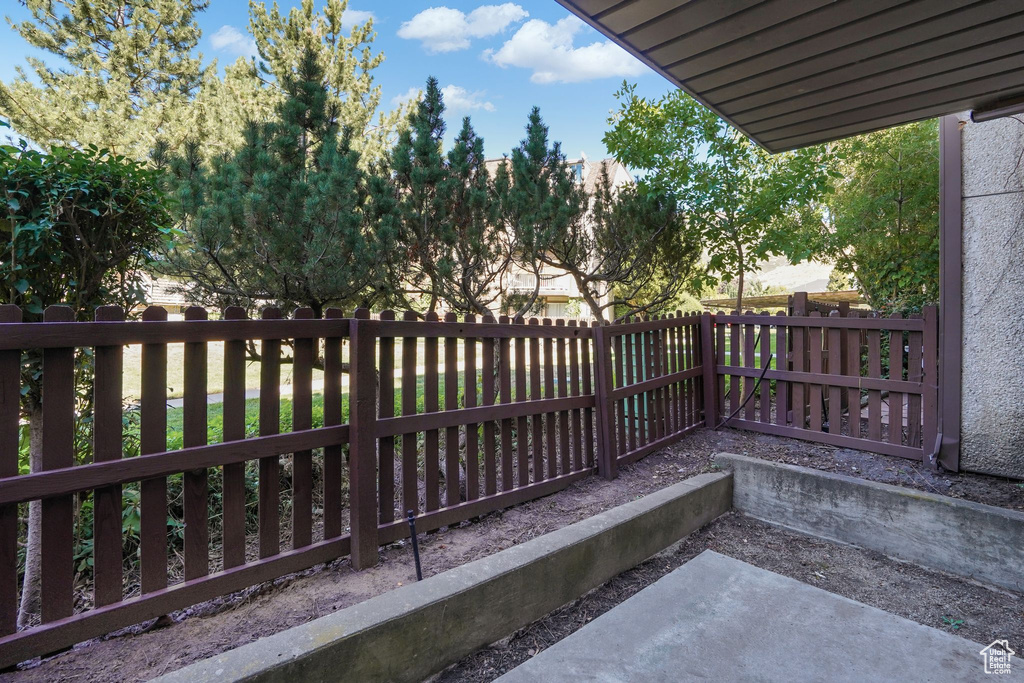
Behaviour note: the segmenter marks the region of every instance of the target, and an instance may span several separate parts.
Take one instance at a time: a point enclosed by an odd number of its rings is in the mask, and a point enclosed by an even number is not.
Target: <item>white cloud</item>
[[[211,37],[211,45],[215,50],[228,52],[249,57],[258,55],[255,40],[250,36],[229,25],[222,25]]]
[[[487,91],[470,91],[460,86],[450,84],[441,88],[442,97],[448,114],[461,114],[472,111],[481,111],[492,112],[496,110],[495,104],[485,98]],[[418,100],[422,94],[422,88],[412,86],[408,91],[392,98],[391,104],[396,107]]]
[[[457,112],[462,113],[480,110],[492,113],[496,109],[493,103],[485,99],[486,91],[475,91],[471,92],[462,87],[451,84],[443,87],[441,91],[447,111],[453,113]]]
[[[489,50],[484,51],[484,58],[501,67],[514,66],[533,70],[531,81],[540,84],[581,82],[608,77],[638,76],[646,71],[645,66],[620,47],[608,41],[598,41],[585,46],[574,47],[575,37],[586,25],[574,15],[560,20],[553,25],[541,20],[529,20],[497,51]]]
[[[411,87],[408,91],[392,98],[391,102],[392,106],[397,107],[413,101],[417,101],[421,95],[422,89],[418,87]]]
[[[403,23],[398,32],[399,37],[412,40],[419,40],[427,51],[431,53],[451,52],[468,48],[472,38],[481,38],[499,34],[511,25],[529,16],[528,12],[519,5],[510,2],[497,5],[482,5],[468,14],[461,11],[442,6],[429,8],[418,13],[411,19]]]
[[[356,25],[361,25],[372,19],[376,21],[376,17],[373,11],[347,9],[343,12],[341,23],[344,28],[351,28]]]

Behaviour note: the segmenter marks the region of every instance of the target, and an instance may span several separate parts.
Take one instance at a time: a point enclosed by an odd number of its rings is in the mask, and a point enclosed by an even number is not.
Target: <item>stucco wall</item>
[[[1024,478],[1024,155],[1024,116],[974,124],[962,115],[963,245],[963,325],[961,467],[973,471]]]

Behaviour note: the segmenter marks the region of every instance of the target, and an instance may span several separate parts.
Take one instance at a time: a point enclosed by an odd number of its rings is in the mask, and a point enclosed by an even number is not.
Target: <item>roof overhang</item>
[[[997,110],[1024,97],[1024,1],[1015,0],[557,0],[561,4],[770,151],[778,152],[820,143],[909,122],[972,109]]]

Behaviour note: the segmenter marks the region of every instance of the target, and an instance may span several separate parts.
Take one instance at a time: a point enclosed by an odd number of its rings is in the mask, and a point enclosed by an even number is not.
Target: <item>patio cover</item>
[[[557,0],[561,4],[724,118],[770,152],[778,152],[960,111],[1002,108],[1024,98],[1024,1],[1013,0]]]

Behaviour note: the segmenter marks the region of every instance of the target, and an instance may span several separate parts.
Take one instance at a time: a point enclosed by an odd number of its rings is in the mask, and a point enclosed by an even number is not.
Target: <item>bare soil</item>
[[[711,469],[713,453],[728,451],[902,485],[1004,507],[1024,510],[1024,487],[1016,481],[978,475],[935,473],[920,464],[900,459],[746,432],[723,430],[718,432],[698,431],[679,443],[620,470],[620,477],[611,483],[592,476],[554,495],[491,514],[420,538],[424,576],[430,576],[526,541]],[[73,649],[0,676],[0,681],[52,681],[57,680],[142,681],[371,598],[415,579],[411,549],[406,542],[382,548],[378,567],[355,573],[346,558],[171,614],[170,625],[155,629],[152,622],[79,645]],[[945,587],[952,579],[930,579],[919,586],[909,584],[922,578],[924,570],[902,564],[908,595],[917,592],[931,600],[931,611],[908,617],[934,626],[937,613],[966,621],[960,628],[967,637],[986,640],[967,628],[997,630],[1003,621],[986,628],[980,603],[949,593]],[[871,586],[870,574],[860,565],[845,566],[847,552],[855,551],[828,544],[834,576],[858,576],[857,581],[837,580],[848,587]],[[764,541],[763,554],[774,562],[787,563],[793,551],[784,541]],[[743,540],[723,539],[736,528],[724,527],[713,533],[723,541],[714,549],[757,564],[747,557],[728,552],[727,546]],[[827,584],[815,584],[872,605],[876,603]],[[1014,629],[999,632],[1002,637],[1024,634],[1019,621]],[[703,538],[718,527],[713,526],[690,538]],[[763,559],[765,568],[787,573]],[[886,598],[879,606],[895,612]],[[1024,605],[1014,603],[1020,620]],[[586,610],[581,618],[595,616]]]
[[[491,681],[561,640],[705,550],[710,549],[938,629],[944,630],[985,645],[998,637],[1017,643],[1024,641],[1024,596],[986,588],[960,579],[887,558],[881,554],[788,532],[732,511],[672,547],[503,640],[468,656],[434,678],[432,683],[473,682]]]

